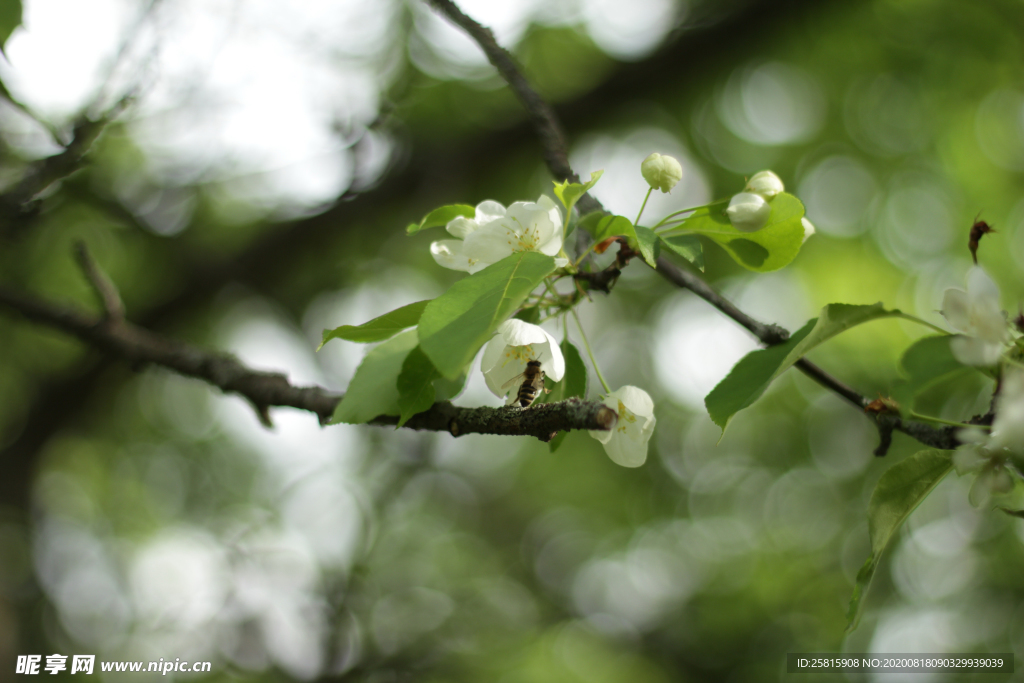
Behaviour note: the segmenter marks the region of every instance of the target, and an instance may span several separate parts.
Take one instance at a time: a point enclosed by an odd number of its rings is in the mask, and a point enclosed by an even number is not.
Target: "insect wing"
[[[526,373],[524,372],[513,377],[503,384],[500,388],[501,391],[504,391],[512,387],[513,385],[524,382],[526,379]]]

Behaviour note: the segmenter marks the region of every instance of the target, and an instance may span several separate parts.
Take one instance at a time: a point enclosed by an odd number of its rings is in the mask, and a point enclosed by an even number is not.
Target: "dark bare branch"
[[[269,407],[291,407],[315,413],[323,425],[329,421],[342,397],[317,386],[298,387],[291,384],[284,374],[257,371],[247,367],[230,354],[213,352],[188,344],[165,338],[121,320],[95,316],[0,288],[0,302],[28,319],[69,333],[104,351],[135,364],[152,363],[211,384],[226,392],[242,396],[254,406],[261,421],[269,425]],[[529,435],[548,442],[557,432],[576,429],[609,430],[617,420],[616,413],[600,403],[570,400],[552,404],[544,404],[525,410],[512,407],[498,408],[459,408],[446,401],[437,403],[428,410],[410,419],[404,426],[412,429],[449,432],[454,436],[471,433],[506,435]],[[372,420],[373,424],[397,424],[397,416],[380,416]]]
[[[85,243],[80,241],[75,244],[74,253],[76,259],[86,278],[92,287],[103,310],[107,322],[121,322],[125,316],[124,306],[116,287],[107,275],[98,265],[92,257]]]

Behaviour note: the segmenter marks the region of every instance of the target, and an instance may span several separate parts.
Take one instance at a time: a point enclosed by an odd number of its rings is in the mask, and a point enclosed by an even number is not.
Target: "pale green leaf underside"
[[[331,340],[336,338],[361,343],[381,341],[389,338],[403,330],[416,325],[429,300],[425,300],[404,306],[358,326],[345,325],[331,330],[324,330],[322,342],[318,350]]]
[[[742,232],[733,227],[723,209],[719,207],[713,207],[695,212],[673,231],[677,230],[705,235],[719,244],[741,265],[756,272],[768,272],[784,267],[796,257],[802,245],[804,232],[801,219],[804,215],[804,208],[800,200],[791,194],[781,193],[771,201],[771,213],[765,227],[753,233]]]
[[[859,572],[847,615],[848,621],[848,632],[856,628],[863,610],[864,598],[883,552],[906,519],[952,469],[951,451],[929,449],[917,453],[896,464],[885,472],[877,483],[869,504],[868,513],[869,534],[871,541],[871,555]]]
[[[489,340],[498,325],[518,309],[526,298],[554,268],[554,258],[537,252],[525,251],[513,254],[455,283],[446,293],[430,302],[423,312],[417,329],[422,350],[441,374],[450,379],[455,379],[472,360],[481,346]]]
[[[475,207],[464,204],[453,204],[443,206],[433,210],[424,217],[419,224],[413,223],[407,226],[406,231],[410,235],[429,228],[445,226],[453,219],[461,216],[471,218],[475,216]]]
[[[880,303],[870,305],[831,304],[824,307],[818,318],[812,320],[783,343],[749,353],[735,365],[728,375],[706,396],[705,403],[712,420],[724,430],[734,414],[755,402],[778,376],[814,348],[849,328],[876,319],[902,316],[899,311],[886,311]]]
[[[377,346],[368,353],[359,366],[332,418],[331,424],[343,423],[358,424],[367,422],[381,415],[397,415],[401,412],[398,403],[399,396],[397,381],[406,358],[418,342],[415,330],[409,330]]]

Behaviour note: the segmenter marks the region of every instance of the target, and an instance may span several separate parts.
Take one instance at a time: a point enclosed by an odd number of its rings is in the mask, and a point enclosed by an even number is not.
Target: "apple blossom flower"
[[[618,419],[615,427],[609,431],[589,431],[590,435],[602,443],[606,452],[613,462],[624,467],[639,467],[646,461],[648,442],[652,436],[656,421],[653,401],[645,391],[636,387],[627,385],[612,392],[603,399],[604,404],[617,412]]]
[[[754,174],[748,181],[744,190],[745,192],[757,194],[761,196],[766,200],[770,200],[780,193],[784,192],[784,185],[781,179],[773,172],[769,170],[765,170]]]
[[[641,164],[641,172],[643,177],[652,189],[657,189],[667,193],[681,180],[683,173],[680,163],[673,157],[652,152]]]
[[[447,223],[446,230],[457,239],[442,240],[431,243],[430,251],[435,261],[443,267],[475,273],[515,252],[536,251],[552,256],[560,254],[563,238],[561,213],[551,198],[543,195],[535,202],[516,202],[507,208],[497,202],[489,200],[479,203],[473,218],[458,217]],[[556,267],[564,267],[569,261],[564,258],[555,258]]]
[[[541,327],[514,318],[505,321],[498,326],[495,334],[484,349],[481,366],[487,386],[497,397],[504,397],[509,394],[505,404],[510,404],[515,400],[518,387],[501,388],[511,379],[524,372],[529,361],[534,360],[539,361],[545,374],[555,381],[560,381],[565,374],[565,362],[560,348],[554,337]]]
[[[967,292],[953,288],[947,289],[943,297],[942,314],[951,326],[965,335],[955,337],[951,340],[950,347],[954,355],[961,363],[974,366],[990,366],[998,362],[1008,339],[1007,321],[1000,307],[1000,295],[998,287],[981,267],[975,267],[967,274]]]
[[[738,230],[745,232],[756,232],[765,226],[771,213],[771,208],[765,198],[758,194],[747,192],[742,192],[733,196],[727,209],[726,213],[732,225]]]
[[[953,453],[953,464],[960,476],[970,473],[977,475],[969,493],[970,502],[977,507],[985,503],[994,496],[1011,492],[1014,487],[1014,481],[1018,476],[1011,463],[1019,463],[1024,453],[1024,371],[1010,370],[1002,379],[999,392],[994,402],[995,419],[988,433],[974,426],[959,431],[957,436],[963,444]]]
[[[801,217],[801,223],[804,231],[803,240],[804,244],[816,231],[814,225],[806,217]]]

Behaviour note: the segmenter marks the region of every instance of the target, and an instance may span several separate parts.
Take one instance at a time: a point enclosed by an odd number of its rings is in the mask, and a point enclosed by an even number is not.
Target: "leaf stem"
[[[611,394],[611,389],[605,380],[598,365],[588,341],[585,333],[575,309],[570,309],[581,335],[584,345],[598,378],[607,394]]]
[[[656,224],[652,229],[656,229],[662,226],[668,222],[676,222],[671,220],[675,216],[685,213],[697,211],[701,209],[708,209],[712,206],[730,201],[727,199],[719,199],[704,205],[687,208],[679,210],[668,215]],[[676,219],[680,221],[685,219]]]
[[[647,202],[654,188],[650,186],[649,188],[636,218],[633,222],[634,226],[638,224],[644,210]]]
[[[909,414],[912,419],[946,425],[964,428],[975,427],[986,430],[990,430],[992,428],[987,425],[974,425],[966,423],[952,421],[920,414],[911,410]]]

